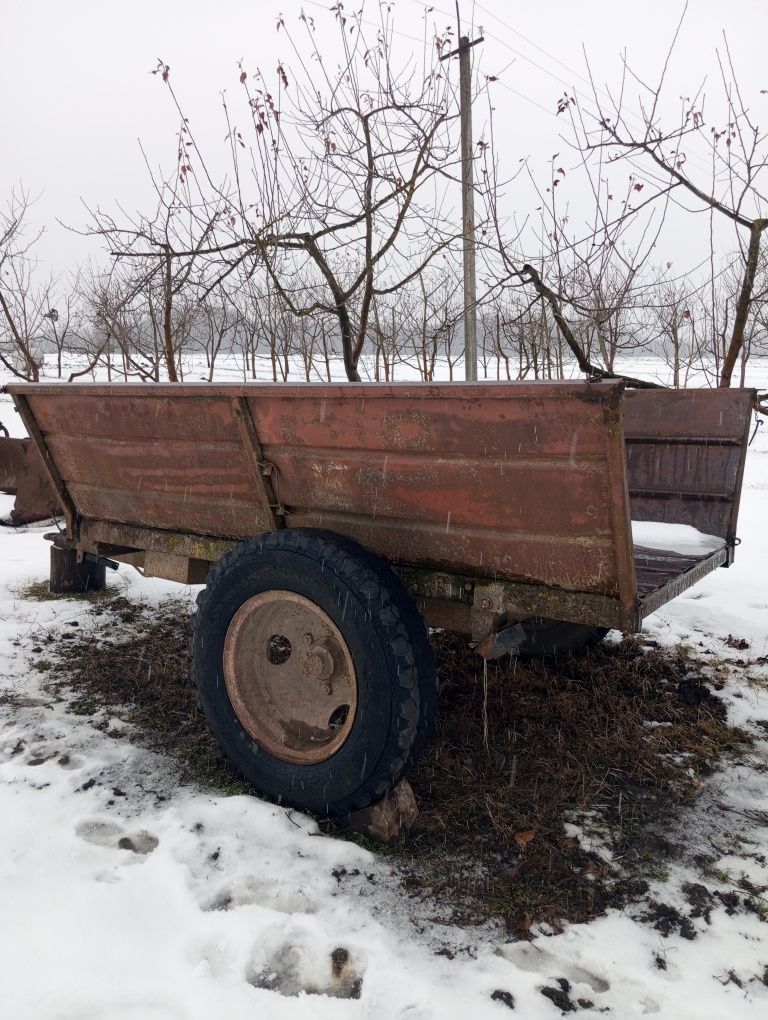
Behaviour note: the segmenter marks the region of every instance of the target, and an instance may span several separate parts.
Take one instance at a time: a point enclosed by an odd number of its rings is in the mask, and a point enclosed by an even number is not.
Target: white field
[[[22,602],[18,587],[47,575],[49,553],[40,528],[0,529],[0,692],[13,692],[17,705],[0,707],[0,1001],[1,1020],[284,1020],[332,1018],[359,1020],[499,1020],[508,1014],[536,1020],[560,1015],[538,989],[564,977],[572,983],[571,997],[593,1001],[579,1016],[627,1018],[652,1015],[671,1020],[713,1020],[768,1017],[768,924],[757,915],[713,910],[710,926],[698,918],[696,941],[662,936],[628,912],[615,912],[555,936],[539,928],[532,943],[508,943],[492,928],[452,928],[399,893],[384,861],[348,843],[319,835],[314,821],[247,796],[226,798],[178,786],[174,763],[134,746],[124,723],[113,717],[103,733],[46,696],[28,651],[46,632],[57,636],[73,622],[97,632],[99,621],[79,602]],[[647,621],[645,630],[660,642],[685,642],[732,666],[724,696],[732,721],[760,733],[755,723],[768,719],[768,668],[738,665],[739,660],[768,655],[768,425],[749,449],[735,565],[714,573]],[[715,854],[719,878],[710,888],[734,889],[742,876],[761,888],[768,885],[768,741],[760,740],[749,763],[729,767],[709,779],[678,825],[691,849]],[[362,979],[360,999],[330,998],[330,953],[339,946],[349,951],[349,980]],[[702,879],[681,861],[651,893],[687,913],[680,886]],[[179,587],[122,569],[117,583],[153,604]],[[576,818],[568,833],[602,848],[604,836]],[[142,856],[116,845],[125,834],[157,846]],[[1,398],[0,420],[19,434],[7,396]],[[282,993],[253,986],[255,977],[273,973]],[[515,1012],[489,996],[498,988],[514,995]],[[725,645],[729,634],[749,640],[748,653]],[[458,950],[453,960],[434,951],[445,944]],[[225,895],[232,901],[229,910],[209,909]],[[766,386],[768,365],[749,381]],[[339,882],[333,871],[360,872]],[[666,970],[656,967],[654,955],[664,956]],[[727,979],[733,970],[743,987]]]

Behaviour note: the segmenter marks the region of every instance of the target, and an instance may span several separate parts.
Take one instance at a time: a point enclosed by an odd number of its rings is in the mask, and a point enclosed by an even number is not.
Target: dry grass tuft
[[[119,596],[122,590],[121,586],[108,584],[104,589],[70,594],[59,594],[51,593],[48,580],[34,582],[21,586],[18,590],[18,595],[24,599],[34,601],[66,600],[93,603],[109,601]]]

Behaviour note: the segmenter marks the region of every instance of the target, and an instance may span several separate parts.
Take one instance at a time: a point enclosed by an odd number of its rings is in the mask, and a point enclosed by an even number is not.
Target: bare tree
[[[248,275],[234,284],[232,290],[232,301],[237,311],[237,320],[233,338],[233,345],[241,352],[243,379],[256,379],[258,375],[258,363],[262,346],[262,324],[258,309],[263,296],[263,292],[253,275]]]
[[[225,289],[219,288],[214,296],[209,294],[197,305],[190,310],[191,326],[190,330],[193,342],[203,350],[207,371],[207,381],[213,381],[218,356],[224,347],[225,352],[231,351],[234,346],[236,332],[240,326],[240,311]]]
[[[679,119],[671,124],[663,123],[666,77],[685,16],[684,12],[657,83],[649,85],[625,63],[618,90],[606,100],[597,88],[593,88],[592,101],[597,113],[593,116],[579,108],[574,97],[566,95],[562,101],[570,112],[578,147],[587,160],[591,154],[614,165],[629,162],[635,167],[640,160],[645,167],[645,181],[636,181],[635,188],[646,188],[650,200],[668,202],[671,195],[679,207],[684,196],[698,210],[733,227],[740,255],[740,279],[718,381],[720,386],[730,387],[735,368],[748,338],[763,237],[768,221],[765,217],[766,197],[762,187],[768,160],[767,136],[756,124],[736,76],[727,38],[717,55],[720,72],[719,110],[715,118],[706,117],[703,86],[694,95],[683,99]],[[627,98],[634,84],[640,90],[636,107],[631,107]],[[703,156],[708,170],[697,169]]]
[[[404,342],[404,323],[398,312],[399,300],[390,295],[384,296],[378,295],[372,302],[370,334],[374,350],[374,378],[376,382],[389,382],[394,380],[396,365],[401,358],[401,349]]]
[[[118,304],[124,314],[133,313],[136,324],[140,324],[147,335],[136,339],[136,347],[149,361],[148,375],[153,379],[159,379],[162,364],[170,382],[179,382],[183,371],[180,360],[181,349],[189,340],[192,303],[207,292],[204,275],[205,266],[201,253],[213,234],[213,221],[191,209],[192,195],[186,160],[188,130],[182,121],[177,138],[176,164],[172,175],[163,176],[147,167],[156,197],[155,207],[151,215],[119,213],[120,219],[98,208],[90,211],[91,221],[86,234],[104,239],[116,264],[109,277],[110,286],[119,295]]]
[[[295,317],[334,316],[347,377],[356,381],[376,298],[393,294],[414,280],[460,236],[460,223],[450,206],[458,141],[453,129],[457,111],[447,69],[438,58],[450,43],[450,31],[426,40],[422,54],[396,62],[390,5],[380,5],[374,31],[360,10],[347,15],[341,2],[331,7],[339,63],[332,67],[312,17],[302,12],[297,33],[280,18],[277,27],[294,53],[295,61],[279,64],[272,84],[263,72],[240,69],[243,104],[238,113],[224,100],[232,183],[215,186],[206,160],[183,115],[179,141],[178,175],[184,185],[183,194],[168,182],[161,192],[162,206],[170,212],[181,207],[189,236],[186,244],[166,228],[159,235],[143,221],[127,225],[119,234],[130,241],[113,247],[118,258],[155,257],[170,289],[173,275],[169,264],[205,256],[216,282],[243,268],[265,272],[275,293]],[[181,114],[182,105],[171,84],[170,67],[161,61],[155,70]],[[117,235],[114,221],[99,224],[112,238]],[[317,285],[307,291],[308,278]]]
[[[429,275],[422,274],[406,293],[399,296],[397,316],[408,338],[407,345],[413,352],[417,369],[423,381],[434,381],[439,351],[444,348],[444,336],[455,335],[455,325],[462,312],[453,297],[457,289],[455,274],[433,273]]]
[[[126,317],[122,314],[121,299],[109,273],[100,272],[89,265],[79,276],[84,327],[72,352],[82,361],[81,367],[70,374],[69,381],[86,374],[93,374],[99,364],[104,364],[109,382],[116,376],[121,376],[124,381],[139,372],[133,372],[129,356],[130,344],[125,333]]]
[[[103,338],[103,346],[96,360],[101,360],[104,352],[116,347],[122,362],[123,378],[133,377],[158,383],[166,372],[170,381],[180,381],[183,376],[182,350],[190,346],[197,305],[191,293],[175,292],[169,309],[164,278],[151,272],[138,274],[115,267],[112,271],[96,278],[90,286],[88,295],[89,317],[95,331],[93,347],[100,349],[99,337]]]
[[[282,295],[273,285],[272,279],[268,276],[262,294],[255,311],[261,333],[266,340],[270,362],[272,378],[274,382],[287,380],[290,372],[290,359],[294,344],[294,332],[296,321],[292,310],[283,299]]]
[[[649,339],[650,348],[662,358],[671,372],[671,384],[675,389],[687,385],[694,364],[701,361],[702,351],[700,339],[697,333],[697,313],[698,301],[687,279],[670,277],[668,272],[660,273],[654,284],[647,303]]]
[[[83,347],[84,333],[88,329],[82,297],[82,290],[79,271],[53,284],[47,296],[50,307],[43,317],[42,333],[46,347],[55,351],[57,378],[63,378],[63,359],[66,354],[74,354]]]
[[[539,200],[540,225],[531,238],[518,226],[513,237],[507,237],[500,206],[505,193],[490,141],[484,149],[485,200],[490,228],[483,246],[490,288],[506,290],[512,304],[523,306],[518,321],[519,333],[528,347],[529,363],[535,378],[549,378],[563,374],[563,343],[580,371],[591,378],[621,378],[640,388],[657,387],[658,383],[625,374],[616,369],[616,355],[626,346],[636,347],[636,339],[628,337],[628,312],[634,301],[642,271],[653,251],[664,221],[664,213],[643,223],[639,220],[647,203],[632,202],[638,181],[632,176],[615,190],[598,156],[595,166],[581,158],[579,166],[585,177],[592,210],[586,221],[572,223],[567,203],[561,208],[560,194],[567,174],[556,153],[549,166],[546,182],[541,185],[528,173]],[[533,291],[538,307],[529,306],[526,298],[517,294]]]
[[[33,249],[43,230],[30,230],[28,223],[30,196],[25,190],[12,191],[4,209],[0,210],[0,363],[16,377],[29,381],[38,382],[43,357],[46,320],[51,308],[50,302],[51,280],[38,284],[35,279],[39,267]]]

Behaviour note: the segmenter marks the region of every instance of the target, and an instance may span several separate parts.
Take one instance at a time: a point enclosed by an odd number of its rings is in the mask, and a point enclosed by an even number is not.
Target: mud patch
[[[651,924],[654,929],[660,932],[665,939],[671,935],[677,935],[692,942],[697,936],[697,931],[690,918],[684,916],[680,910],[666,903],[650,900],[648,910],[642,915],[643,919]]]

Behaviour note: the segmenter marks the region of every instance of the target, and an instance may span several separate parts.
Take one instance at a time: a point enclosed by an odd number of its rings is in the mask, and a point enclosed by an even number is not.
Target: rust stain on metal
[[[0,437],[0,490],[17,498],[9,515],[14,526],[44,520],[61,512],[59,501],[44,469],[37,448],[30,439]]]
[[[67,527],[67,534],[71,537],[76,537],[78,528],[79,520],[76,508],[70,493],[67,488],[52,457],[43,434],[25,395],[21,394],[14,394],[14,401],[30,437],[34,442],[40,457],[40,461],[43,472],[56,496],[59,504],[62,508],[65,516]]]
[[[412,451],[419,451],[431,448],[434,442],[431,433],[433,418],[425,409],[412,407],[402,410],[384,414],[381,420],[381,436],[385,444],[394,448]]]

